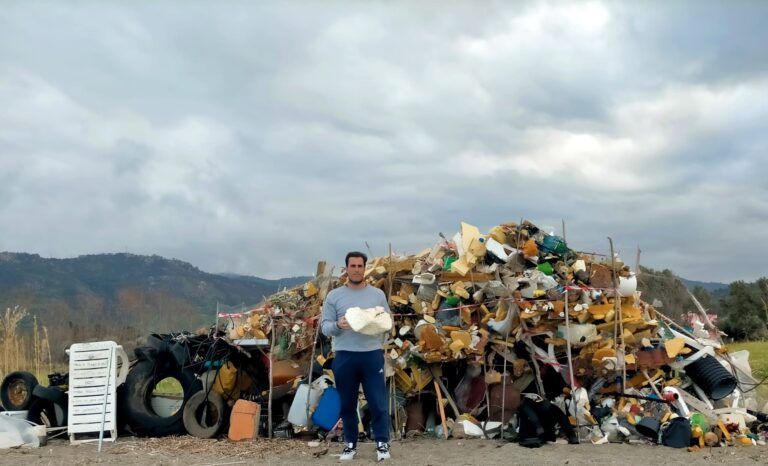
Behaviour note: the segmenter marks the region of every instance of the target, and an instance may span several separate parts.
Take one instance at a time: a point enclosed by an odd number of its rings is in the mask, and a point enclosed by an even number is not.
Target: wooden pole
[[[312,426],[311,418],[309,414],[310,408],[311,390],[311,386],[313,379],[313,369],[315,361],[315,352],[321,327],[322,308],[316,320],[316,327],[312,345],[312,349],[309,366],[308,381],[309,389],[307,392],[307,398],[305,412],[308,427]],[[324,278],[326,267],[326,261],[319,261],[316,270],[315,279],[318,283],[318,299],[324,299],[326,293],[324,291],[327,287],[328,281],[321,285],[322,277]]]
[[[566,336],[566,345],[569,379],[571,390],[571,400],[574,404],[574,415],[576,419],[576,425],[577,439],[579,436],[579,428],[578,405],[575,401],[575,395],[574,393],[576,389],[573,367],[572,349],[570,329],[569,301],[568,294],[568,286],[567,273],[566,271],[565,300],[564,306],[565,310]]]
[[[461,414],[458,408],[450,394],[440,378],[433,369],[430,365],[430,371],[433,376],[434,381],[435,381],[445,394],[447,400],[452,409],[458,418]]]
[[[271,340],[269,360],[270,361],[269,374],[269,387],[268,410],[268,437],[273,438],[273,421],[272,416],[273,394],[273,373],[274,361],[275,339],[275,329],[274,320],[270,318],[270,326]]]
[[[501,419],[500,417],[501,424],[499,440],[502,442],[506,439],[504,439],[503,430],[505,413],[506,389],[506,385],[508,377],[507,374],[507,359],[506,355],[507,349],[505,346],[503,349],[505,354],[504,355],[502,379],[502,402]],[[508,327],[505,337],[505,343],[508,343],[509,331],[510,330]],[[509,308],[507,312],[513,312]],[[490,414],[490,405],[489,407],[489,416]]]
[[[658,390],[648,373],[647,370],[643,369],[642,372],[647,381],[654,392],[659,398],[663,400],[664,399],[660,392]]]
[[[621,340],[621,346],[620,350],[622,354],[622,384],[621,391],[623,395],[626,388],[626,364],[625,360],[626,352],[626,348],[623,330],[623,318],[621,304],[621,297],[619,293],[619,280],[615,265],[615,259],[614,248],[612,239],[608,237],[610,247],[612,275],[615,296],[614,297],[614,310],[615,312],[614,319],[618,319],[615,323],[614,327],[615,343],[615,347]]]
[[[391,309],[391,297],[393,285],[393,265],[392,261],[393,259],[392,250],[392,246],[389,242],[389,258],[387,270],[388,274],[388,282],[387,301]]]
[[[443,404],[443,400],[440,388],[436,379],[434,382],[434,388],[435,388],[438,400],[438,404],[439,412],[443,429],[444,437],[446,441],[448,438],[448,433],[447,429],[446,418]]]

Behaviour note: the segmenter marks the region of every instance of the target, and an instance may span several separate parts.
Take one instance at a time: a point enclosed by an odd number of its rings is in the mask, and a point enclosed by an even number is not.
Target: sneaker
[[[340,460],[345,461],[352,460],[356,456],[357,452],[356,446],[352,443],[348,443],[342,451],[340,456]]]
[[[390,458],[390,448],[388,443],[384,442],[378,442],[376,450],[377,452],[377,461],[382,461]]]

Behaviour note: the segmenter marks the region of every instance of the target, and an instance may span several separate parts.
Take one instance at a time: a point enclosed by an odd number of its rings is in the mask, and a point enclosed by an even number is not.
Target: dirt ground
[[[280,465],[292,465],[339,464],[340,443],[334,443],[329,446],[309,447],[306,441],[290,440],[263,440],[245,443],[232,443],[225,440],[202,440],[187,436],[183,437],[153,439],[121,438],[115,443],[106,443],[100,454],[95,444],[70,445],[66,440],[52,439],[47,446],[37,449],[13,449],[0,453],[0,464],[79,465],[83,464],[168,465],[237,465],[241,464]],[[393,442],[390,464],[407,465],[504,464],[644,464],[693,464],[697,466],[709,464],[768,464],[768,446],[715,448],[692,452],[653,445],[625,444],[594,445],[590,444],[568,445],[564,443],[550,444],[538,449],[527,449],[513,443],[501,443],[491,440],[439,440],[423,438]],[[375,464],[373,443],[362,443],[354,464]]]

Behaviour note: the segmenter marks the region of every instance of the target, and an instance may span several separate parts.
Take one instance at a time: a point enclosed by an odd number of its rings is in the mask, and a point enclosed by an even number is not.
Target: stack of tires
[[[0,398],[5,411],[27,411],[27,420],[48,427],[59,427],[67,425],[67,417],[68,399],[65,387],[53,386],[45,387],[39,384],[37,379],[32,373],[23,371],[9,373],[0,384]]]
[[[156,437],[186,434],[183,418],[184,408],[192,396],[201,389],[201,383],[196,376],[195,372],[187,363],[187,351],[183,344],[151,339],[152,346],[137,348],[135,352],[137,358],[129,372],[122,390],[118,395],[121,423],[127,426],[130,431],[139,436]],[[170,412],[161,412],[154,406],[152,394],[158,383],[167,378],[177,379],[182,388],[184,394],[179,396],[180,407]]]

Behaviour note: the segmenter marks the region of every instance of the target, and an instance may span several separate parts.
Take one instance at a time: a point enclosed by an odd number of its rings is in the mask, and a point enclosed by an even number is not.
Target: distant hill
[[[711,293],[715,293],[722,290],[726,290],[730,287],[728,284],[716,282],[705,282],[690,280],[684,278],[680,278],[681,282],[690,290],[692,290],[696,287],[700,287],[706,290]]]
[[[0,258],[0,309],[20,305],[26,307],[30,315],[36,315],[40,323],[48,328],[53,345],[98,338],[134,339],[152,332],[189,330],[213,324],[217,302],[227,305],[253,305],[282,288],[306,282],[310,277],[296,277],[274,280],[242,275],[206,273],[186,262],[155,256],[146,256],[122,253],[86,255],[67,259],[44,258],[34,254],[1,252]]]
[[[186,262],[161,257],[129,254],[95,254],[66,259],[50,259],[34,254],[1,252],[0,261],[0,310],[17,305],[24,306],[47,330],[54,353],[73,342],[113,339],[127,345],[153,332],[192,330],[213,325],[217,303],[227,306],[255,305],[282,288],[304,283],[312,277],[294,277],[275,280],[227,273],[207,273]],[[686,289],[700,286],[716,298],[703,297],[705,306],[716,313],[718,294],[727,293],[728,285],[687,280],[678,277],[671,271],[642,268],[638,278],[638,287],[647,303],[657,299],[663,302],[662,311],[673,319],[694,308]],[[27,318],[21,326],[30,329],[33,319]]]

